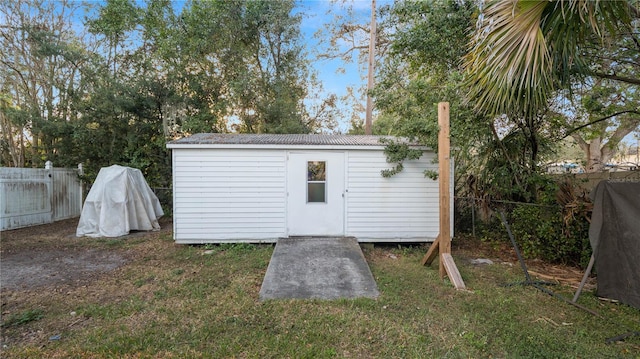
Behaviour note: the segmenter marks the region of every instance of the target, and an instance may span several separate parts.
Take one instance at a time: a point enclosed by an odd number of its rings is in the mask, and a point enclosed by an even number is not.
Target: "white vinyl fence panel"
[[[78,178],[78,170],[74,169],[54,168],[39,169],[25,168],[14,168],[0,167],[0,230],[7,230],[54,222],[55,221],[79,216],[82,208],[82,185]]]

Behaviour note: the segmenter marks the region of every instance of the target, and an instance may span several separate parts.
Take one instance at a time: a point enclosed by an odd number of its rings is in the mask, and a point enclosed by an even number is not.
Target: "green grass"
[[[3,327],[19,326],[42,319],[44,316],[44,312],[40,309],[28,309],[19,313],[11,315],[3,321],[2,326]]]
[[[624,305],[601,302],[590,293],[581,295],[580,303],[603,314],[605,321],[530,287],[503,285],[523,280],[518,267],[501,264],[474,267],[454,252],[454,257],[469,291],[457,291],[445,280],[440,279],[436,265],[424,267],[419,264],[425,248],[377,247],[364,251],[382,295],[377,300],[365,299],[328,301],[308,300],[288,300],[258,301],[258,292],[274,246],[267,245],[207,246],[215,252],[204,256],[205,247],[175,245],[169,241],[149,238],[126,247],[143,254],[130,264],[85,287],[77,288],[70,292],[31,298],[25,305],[42,308],[45,317],[2,325],[7,347],[1,354],[3,358],[51,357],[138,358],[201,358],[224,357],[263,358],[563,358],[640,358],[640,337],[630,338],[622,343],[607,345],[605,339],[640,327],[640,311]],[[45,339],[54,334],[62,334],[58,342],[20,340],[22,333],[39,331]],[[562,287],[553,289],[570,298],[571,290]],[[104,242],[105,249],[115,246]]]

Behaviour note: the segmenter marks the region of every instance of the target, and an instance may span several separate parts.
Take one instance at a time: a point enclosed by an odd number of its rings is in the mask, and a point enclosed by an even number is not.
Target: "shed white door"
[[[308,152],[302,153],[290,152],[288,158],[287,170],[288,206],[288,235],[293,236],[339,236],[344,235],[344,202],[345,180],[344,153],[324,152]]]

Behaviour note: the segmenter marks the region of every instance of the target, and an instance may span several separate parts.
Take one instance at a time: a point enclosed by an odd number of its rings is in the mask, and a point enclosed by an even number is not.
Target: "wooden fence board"
[[[78,172],[74,169],[53,168],[49,169],[17,168],[0,167],[0,230],[7,230],[54,222],[58,220],[76,217],[80,215],[82,207],[82,185],[77,176]]]

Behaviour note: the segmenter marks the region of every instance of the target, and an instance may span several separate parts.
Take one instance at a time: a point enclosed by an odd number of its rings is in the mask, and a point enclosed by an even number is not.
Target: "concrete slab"
[[[321,299],[356,298],[360,297],[375,298],[379,296],[377,286],[358,243],[355,238],[288,238],[278,240],[268,267],[260,292],[260,300],[277,299]]]

